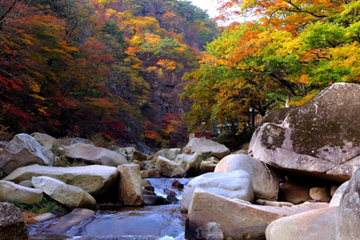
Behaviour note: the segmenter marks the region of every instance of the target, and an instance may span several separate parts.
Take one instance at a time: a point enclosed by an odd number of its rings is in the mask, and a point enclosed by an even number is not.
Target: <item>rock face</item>
[[[250,142],[249,151],[254,157],[263,161],[270,165],[282,169],[299,171],[322,178],[340,182],[344,182],[350,178],[360,164],[360,124],[353,119],[360,119],[360,84],[337,83],[324,90],[306,104],[295,108],[285,109],[270,112],[263,120],[262,124],[255,132]]]
[[[32,204],[38,204],[40,200],[43,195],[43,191],[38,189],[30,188],[18,185],[12,182],[0,180],[0,202],[9,202],[12,200],[16,199],[22,202],[26,202]]]
[[[32,183],[34,187],[43,191],[52,198],[62,204],[71,209],[80,208],[96,209],[96,201],[91,195],[80,188],[75,186],[69,185],[59,180],[49,177],[44,176],[42,177],[32,177]]]
[[[29,234],[28,230],[27,225],[22,214],[19,209],[15,207],[15,205],[8,203],[4,202],[0,202],[0,238],[5,240],[11,240],[28,239],[28,234]]]
[[[0,155],[0,173],[2,172],[6,175],[10,174],[11,172],[20,167],[34,164],[47,165],[53,165],[54,156],[52,152],[48,150],[41,146],[37,140],[31,136],[27,134],[17,134],[7,145],[4,149]]]
[[[279,177],[278,173],[274,170],[267,168],[266,164],[248,155],[240,154],[235,154],[233,155],[229,155],[222,159],[217,165],[214,172],[217,173],[226,173],[238,170],[243,170],[247,172],[251,175],[252,179],[255,198],[259,199],[272,200],[277,200],[278,196],[279,188]]]
[[[136,206],[143,205],[144,203],[140,173],[140,169],[139,165],[135,164],[126,164],[118,166],[118,170],[120,174],[119,181],[119,189],[118,196],[120,201],[126,205],[131,206]]]
[[[211,193],[232,199],[239,199],[247,201],[252,202],[254,197],[253,188],[251,177],[248,173],[242,170],[238,170],[233,172],[227,173],[207,173],[195,178],[189,182],[183,193],[181,205],[181,211],[184,212],[188,211],[195,189],[201,189]]]
[[[270,224],[266,229],[266,239],[269,240],[318,240],[322,239],[331,240],[335,240],[336,232],[337,207],[328,207],[330,208],[325,208],[306,212],[282,218],[275,221]]]
[[[171,177],[177,175],[178,175],[182,176],[184,173],[184,169],[178,164],[164,157],[160,156],[157,159],[156,164],[156,168],[160,174],[162,176],[167,177]]]
[[[70,184],[81,188],[85,191],[93,195],[97,195],[101,194],[105,192],[110,188],[117,178],[119,173],[115,167],[109,167],[105,166],[95,165],[80,167],[51,167],[35,165],[19,168],[13,172],[3,180],[19,183],[25,180],[31,180],[33,176],[48,176],[59,180],[67,184]]]
[[[126,158],[122,155],[110,150],[104,148],[100,148],[89,144],[84,144],[78,143],[65,147],[64,146],[65,150],[66,156],[76,159],[82,159],[86,161],[88,161],[92,163],[97,164],[117,167],[118,165],[127,164],[128,162]]]
[[[271,222],[283,217],[319,208],[327,207],[329,205],[322,203],[317,203],[300,205],[292,207],[277,207],[253,205],[244,201],[231,199],[227,198],[204,191],[200,189],[196,189],[188,212],[188,221],[189,223],[186,231],[188,239],[195,239],[195,230],[209,222],[215,222],[219,224],[226,239],[245,239],[254,240],[265,239],[265,229]],[[287,240],[285,239],[277,239],[280,240]]]
[[[224,157],[229,154],[230,154],[230,151],[226,146],[210,140],[202,138],[192,138],[184,148],[183,151],[184,153],[191,154],[195,152],[201,152],[205,155],[211,154],[211,155],[216,157],[220,159]]]
[[[338,213],[339,215],[337,224],[338,228],[338,232],[337,239],[340,240],[352,240],[359,239],[360,233],[360,173],[360,167],[354,174],[350,180],[345,190],[341,199]]]

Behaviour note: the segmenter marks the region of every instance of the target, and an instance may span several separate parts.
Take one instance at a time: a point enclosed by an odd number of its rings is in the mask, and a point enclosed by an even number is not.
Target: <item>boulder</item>
[[[181,152],[181,148],[171,148],[169,149],[164,149],[160,150],[154,154],[153,158],[154,162],[156,162],[158,157],[161,156],[166,158],[170,160],[175,160],[180,153]]]
[[[263,162],[248,155],[240,154],[233,155],[229,155],[222,159],[217,165],[214,172],[217,173],[226,173],[238,170],[243,170],[247,172],[251,175],[252,179],[255,198],[260,199],[273,200],[277,200],[278,196],[279,188],[279,175],[277,171],[270,168]]]
[[[202,162],[203,158],[203,156],[202,152],[195,152],[192,156],[190,160],[188,161],[187,161],[185,169],[186,175],[186,177],[191,177],[198,176],[200,173],[200,166]]]
[[[223,240],[224,238],[224,236],[220,225],[215,222],[210,222],[201,227],[196,230],[196,239],[207,240]]]
[[[188,143],[183,149],[183,153],[191,154],[195,152],[201,152],[205,155],[209,155],[209,154],[216,157],[220,159],[224,157],[229,154],[230,154],[230,150],[224,145],[204,138],[192,138]]]
[[[290,216],[285,217],[272,222],[266,229],[266,240],[318,240],[322,239],[331,240],[335,240],[336,232],[337,207],[329,207],[310,211]]]
[[[19,185],[12,182],[0,180],[0,202],[9,202],[16,199],[17,200],[28,203],[38,205],[40,200],[43,196],[43,191],[38,189],[30,188]]]
[[[128,162],[126,158],[122,155],[115,152],[107,149],[94,146],[89,144],[84,144],[78,143],[65,147],[64,146],[66,156],[75,159],[80,159],[96,164],[108,166],[112,166],[116,167],[123,164],[127,164]]]
[[[119,181],[119,188],[118,197],[120,201],[126,205],[131,206],[136,206],[143,205],[144,203],[143,195],[142,190],[142,186],[140,173],[140,169],[139,165],[135,164],[126,164],[118,166],[119,176],[120,174]]]
[[[150,169],[148,170],[144,170],[140,171],[141,177],[142,178],[155,178],[160,176],[159,172],[157,171],[159,170],[154,169]]]
[[[74,186],[66,184],[59,180],[50,177],[44,176],[39,177],[32,177],[32,183],[35,188],[41,190],[49,196],[67,207],[71,209],[79,208],[96,209],[96,200],[88,193],[79,187]]]
[[[295,204],[299,204],[308,201],[313,199],[309,196],[310,191],[310,186],[304,183],[294,182],[285,182],[280,184],[279,193],[279,200],[282,201],[289,202]]]
[[[3,150],[0,156],[0,171],[7,175],[14,171],[17,168],[33,164],[48,165],[52,166],[54,160],[54,156],[52,152],[48,150],[41,146],[37,140],[31,136],[27,134],[17,134],[7,145]]]
[[[256,202],[257,205],[262,205],[278,207],[285,207],[283,206],[291,207],[295,205],[289,202],[286,202],[272,201],[261,199],[257,199]]]
[[[162,177],[172,177],[176,175],[182,176],[184,173],[185,172],[183,168],[178,164],[170,160],[165,158],[166,157],[159,156],[157,159],[156,164],[156,168]]]
[[[337,240],[352,240],[359,239],[360,233],[360,195],[360,167],[358,169],[353,175],[353,176],[348,183],[340,201],[338,212],[338,218],[337,225],[338,229],[337,234]]]
[[[24,217],[18,208],[16,208],[13,204],[5,202],[0,202],[0,238],[6,240],[11,240],[28,239],[29,233],[27,225],[24,219]]]
[[[330,206],[338,206],[340,205],[340,201],[348,185],[349,181],[344,182],[340,187],[337,188],[337,189],[333,195],[333,196],[330,202]]]
[[[196,189],[188,212],[188,224],[186,231],[188,239],[195,239],[195,231],[200,227],[210,222],[215,222],[219,224],[226,239],[247,239],[252,240],[265,239],[265,232],[266,228],[271,222],[283,217],[315,209],[325,208],[329,204],[319,203],[308,203],[290,207],[283,207],[261,206],[251,204],[248,202],[237,199],[231,199],[210,193],[200,189]]]
[[[321,92],[310,101],[303,105],[295,108],[290,108],[271,111],[263,120],[262,124],[255,132],[252,137],[249,148],[249,152],[256,158],[261,160],[268,164],[281,169],[299,172],[328,180],[336,181],[341,183],[349,179],[360,164],[360,129],[357,124],[354,124],[354,119],[360,119],[360,84],[336,83]]]
[[[311,187],[309,194],[312,199],[316,201],[325,202],[330,202],[331,198],[330,193],[330,188],[328,187],[313,187],[312,189]]]
[[[57,144],[58,140],[47,134],[36,132],[34,133],[32,133],[31,136],[35,138],[45,149],[50,150],[52,149],[55,144]]]
[[[252,202],[254,197],[252,182],[251,177],[248,173],[242,170],[238,170],[233,172],[227,173],[207,173],[193,179],[189,182],[184,191],[182,196],[181,207],[181,211],[184,212],[188,211],[195,189],[201,189],[227,198],[234,199],[239,199],[247,201]]]
[[[161,205],[170,204],[172,203],[165,198],[161,196],[151,195],[145,195],[143,196],[144,198],[144,204],[147,205]]]
[[[106,192],[110,188],[117,178],[119,173],[115,167],[102,166],[98,165],[85,166],[73,167],[51,167],[35,165],[24,167],[17,169],[4,179],[3,180],[19,183],[25,180],[31,180],[33,176],[48,176],[59,180],[67,184],[70,184],[81,188],[85,191],[93,195],[98,195]]]
[[[147,155],[143,153],[142,153],[133,147],[128,147],[126,148],[125,149],[126,153],[132,161],[133,160],[143,161],[147,160]]]
[[[74,209],[72,212],[62,217],[61,218],[55,225],[45,230],[46,233],[57,234],[63,234],[65,233],[73,227],[85,221],[91,220],[95,214],[96,213],[92,210],[86,209]]]
[[[202,161],[200,165],[200,169],[201,173],[215,172],[214,171],[215,169],[217,164],[212,162],[213,161]]]

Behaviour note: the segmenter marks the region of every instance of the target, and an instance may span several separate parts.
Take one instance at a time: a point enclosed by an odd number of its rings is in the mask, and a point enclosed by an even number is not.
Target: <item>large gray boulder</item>
[[[29,239],[28,238],[29,232],[24,217],[18,208],[15,207],[15,205],[8,203],[4,202],[0,202],[0,239],[9,240]]]
[[[0,202],[9,202],[16,199],[22,202],[26,202],[32,204],[39,204],[40,199],[43,197],[43,191],[38,189],[30,188],[19,185],[9,181],[6,181],[0,180]]]
[[[233,199],[239,199],[247,201],[252,202],[254,198],[253,186],[251,176],[246,172],[242,170],[238,170],[233,172],[227,173],[207,173],[195,178],[189,182],[182,195],[181,208],[181,212],[187,212],[191,203],[193,195],[195,189],[201,189],[208,192],[228,198]]]
[[[205,138],[192,138],[188,143],[183,149],[183,153],[190,154],[197,152],[201,152],[205,155],[209,155],[209,154],[216,157],[220,159],[230,154],[230,150],[224,145]]]
[[[279,188],[279,175],[276,170],[271,169],[264,163],[257,159],[250,157],[252,156],[241,154],[235,154],[233,155],[229,155],[222,159],[217,165],[214,172],[217,173],[226,173],[238,170],[243,170],[247,172],[251,175],[253,184],[254,193],[256,198],[258,199],[273,200],[277,200],[278,196]]]
[[[88,193],[79,187],[74,186],[66,184],[59,180],[50,177],[44,176],[39,177],[32,177],[32,183],[35,188],[41,190],[49,196],[67,207],[71,209],[79,208],[96,209],[96,200]]]
[[[17,134],[7,145],[0,154],[0,173],[3,172],[3,174],[8,175],[17,168],[33,164],[48,165],[52,166],[54,160],[54,156],[52,152],[44,148],[36,139],[31,136],[27,134]]]
[[[324,90],[307,103],[299,107],[276,110],[269,113],[263,120],[262,124],[254,133],[249,146],[249,152],[253,157],[261,160],[277,168],[293,171],[297,171],[318,177],[339,182],[343,182],[349,179],[360,164],[360,127],[355,120],[360,118],[360,84],[336,83]]]
[[[126,158],[122,155],[114,151],[113,151],[103,148],[98,147],[88,144],[77,143],[72,145],[64,147],[66,156],[75,159],[80,159],[96,164],[116,167],[123,164],[127,164],[128,162]]]
[[[2,180],[11,181],[17,183],[17,184],[25,180],[31,180],[35,176],[48,176],[59,180],[65,183],[82,188],[85,191],[93,195],[98,195],[103,193],[107,191],[112,185],[118,177],[118,170],[114,167],[112,167],[97,165],[74,167],[51,167],[35,165],[19,168]]]

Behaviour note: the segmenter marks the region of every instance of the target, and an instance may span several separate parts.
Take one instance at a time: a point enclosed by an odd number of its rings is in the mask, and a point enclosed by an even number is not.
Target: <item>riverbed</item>
[[[172,183],[175,179],[170,178],[151,178],[147,179],[155,189],[156,195],[166,197],[165,190],[168,189],[175,192],[179,201],[175,203],[167,205],[148,206],[136,207],[121,207],[115,210],[98,210],[94,216],[90,219],[82,222],[74,226],[69,230],[63,233],[56,235],[48,233],[47,230],[59,222],[60,216],[46,221],[28,225],[30,235],[30,239],[52,239],[56,240],[65,239],[102,239],[106,240],[119,239],[132,239],[136,240],[149,239],[183,239],[185,226],[186,214],[180,213],[180,206],[182,194],[182,190],[171,187]],[[187,178],[176,179],[176,180],[185,185],[192,179]]]

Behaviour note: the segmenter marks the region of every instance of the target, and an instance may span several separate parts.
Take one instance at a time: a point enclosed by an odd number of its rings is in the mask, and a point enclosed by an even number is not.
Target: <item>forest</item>
[[[0,125],[2,132],[15,133],[43,132],[56,137],[90,137],[96,135],[106,139],[114,139],[119,143],[144,143],[151,147],[175,146],[186,139],[188,134],[186,125],[181,118],[182,113],[189,110],[191,106],[191,101],[179,101],[178,96],[183,90],[186,84],[181,79],[185,73],[199,68],[199,61],[204,55],[205,45],[219,35],[219,30],[216,24],[211,21],[205,12],[186,1],[167,0],[5,0],[0,2]]]
[[[187,1],[163,0],[3,0],[0,7],[0,127],[3,132],[44,132],[56,137],[70,136],[88,137],[96,134],[105,139],[115,139],[119,143],[141,143],[150,147],[174,147],[186,142],[189,131],[219,127],[232,139],[239,143],[245,143],[254,128],[253,120],[255,115],[263,116],[271,109],[295,106],[304,104],[326,87],[336,82],[358,82],[360,78],[360,26],[359,15],[360,1],[332,0],[220,0],[219,16],[213,22],[207,14]],[[249,22],[238,21],[221,28],[216,25],[216,20],[228,21],[243,16],[252,16]]]

